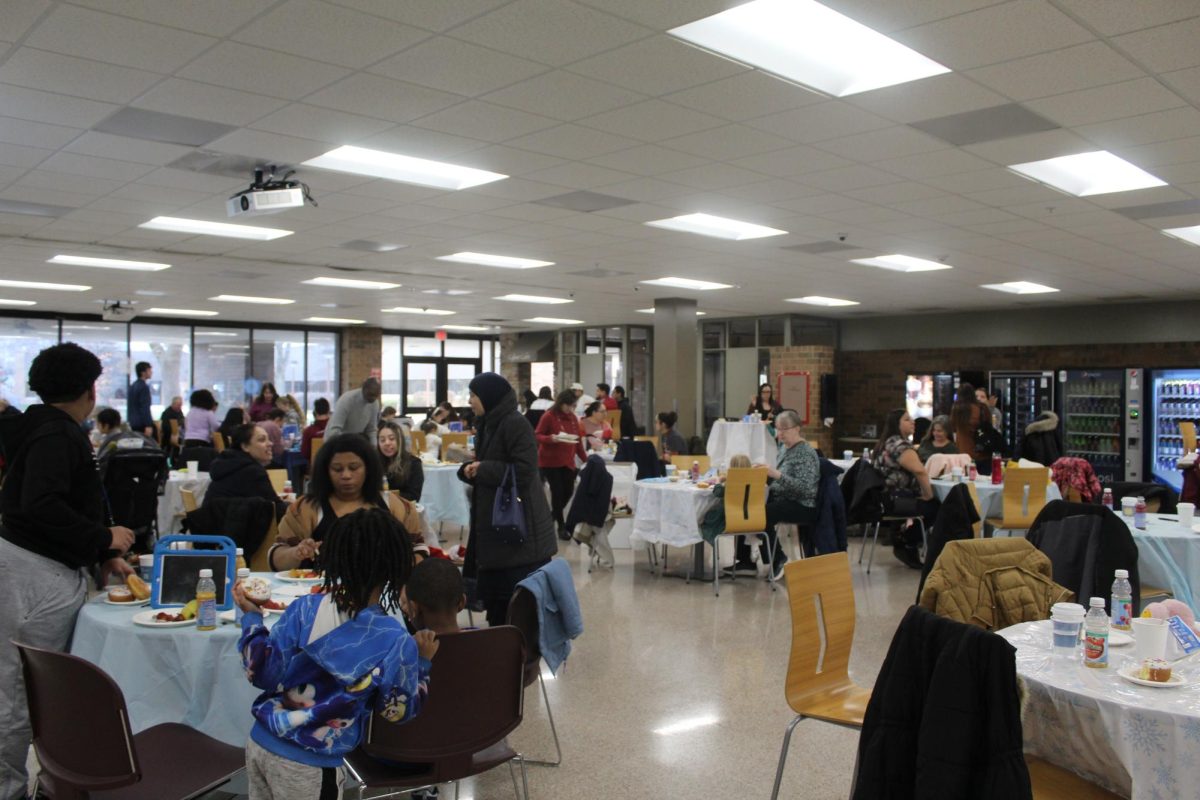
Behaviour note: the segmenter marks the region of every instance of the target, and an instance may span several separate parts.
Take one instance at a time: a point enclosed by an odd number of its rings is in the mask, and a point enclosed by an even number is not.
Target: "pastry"
[[[247,599],[256,604],[261,605],[269,600],[271,595],[271,585],[269,581],[261,577],[250,577],[242,580],[242,589]]]
[[[115,603],[130,603],[134,601],[134,596],[130,589],[125,586],[112,586],[107,589],[108,601]]]
[[[150,598],[150,587],[146,582],[136,575],[132,574],[126,577],[126,585],[134,597],[139,600],[144,600]]]
[[[1167,682],[1171,679],[1172,670],[1171,665],[1163,659],[1153,658],[1143,660],[1139,670],[1138,677],[1144,680],[1156,682]]]

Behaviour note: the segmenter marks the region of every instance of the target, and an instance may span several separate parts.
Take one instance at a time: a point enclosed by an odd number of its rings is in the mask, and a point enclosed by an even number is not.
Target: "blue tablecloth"
[[[286,470],[288,478],[291,482],[295,493],[299,494],[304,491],[304,479],[308,463],[299,450],[285,450],[281,458],[281,465]]]
[[[1140,582],[1144,585],[1171,588],[1175,598],[1195,609],[1196,590],[1200,590],[1200,533],[1179,524],[1179,514],[1153,514],[1147,514],[1147,526],[1144,531],[1133,527],[1133,517],[1118,514],[1130,528],[1138,549],[1138,565]]]
[[[468,486],[457,478],[459,464],[449,466],[423,466],[424,481],[420,501],[428,523],[449,522],[463,526],[468,526],[470,522],[470,510]]]

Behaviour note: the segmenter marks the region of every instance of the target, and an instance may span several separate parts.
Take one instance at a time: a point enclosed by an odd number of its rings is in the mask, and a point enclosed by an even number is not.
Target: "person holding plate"
[[[549,484],[551,496],[551,510],[559,538],[565,541],[570,540],[571,534],[564,522],[564,510],[573,495],[576,473],[576,457],[582,462],[586,461],[587,455],[582,444],[579,420],[575,413],[576,399],[574,391],[566,390],[558,394],[553,406],[542,415],[535,430],[535,434],[538,444],[538,466],[543,481]]]

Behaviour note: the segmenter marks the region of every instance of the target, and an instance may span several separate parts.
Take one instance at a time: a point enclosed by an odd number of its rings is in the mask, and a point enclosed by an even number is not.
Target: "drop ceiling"
[[[219,0],[185,4],[140,0],[25,1],[0,3],[0,276],[91,285],[86,294],[7,289],[1,295],[33,300],[40,311],[97,312],[101,298],[123,297],[151,306],[216,310],[217,320],[291,322],[312,316],[354,317],[390,327],[420,328],[537,316],[540,308],[493,301],[508,293],[572,297],[562,315],[597,323],[646,322],[637,312],[661,296],[694,296],[711,315],[794,313],[784,298],[814,295],[857,300],[854,310],[812,309],[813,315],[896,314],[934,307],[996,311],[1032,302],[980,289],[980,284],[1030,280],[1062,290],[1033,300],[1039,305],[1195,296],[1200,250],[1159,231],[1200,222],[1200,5],[1152,0],[827,0],[826,4],[951,68],[948,74],[834,100],[681,43],[665,31],[738,4],[733,0]],[[507,174],[507,179],[455,193],[303,167],[298,172],[320,205],[238,221],[296,231],[275,241],[251,242],[140,229],[155,215],[226,221],[224,200],[250,183],[253,163],[299,164],[343,144],[398,152]],[[1015,175],[1004,166],[1104,148],[1167,181],[1163,187],[1084,198],[1070,197]],[[717,214],[789,232],[763,240],[727,241],[647,227],[644,222],[694,213]],[[57,253],[171,263],[163,273],[134,273],[46,264]],[[892,253],[945,261],[956,268],[930,273],[885,273],[849,260]],[[554,266],[519,271],[437,261],[463,250],[552,261]],[[732,289],[698,294],[638,284],[667,275],[735,284]],[[384,292],[303,285],[319,275],[402,283]],[[288,307],[236,306],[207,299],[220,293],[294,298]],[[457,312],[438,318],[380,313],[383,308],[430,306]]]

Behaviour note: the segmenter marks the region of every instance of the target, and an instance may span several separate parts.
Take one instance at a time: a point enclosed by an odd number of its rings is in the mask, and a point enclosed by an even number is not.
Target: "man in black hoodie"
[[[109,525],[95,456],[81,425],[96,406],[95,383],[103,368],[94,354],[70,342],[42,350],[30,365],[28,383],[44,402],[29,406],[21,416],[0,418],[0,449],[9,467],[0,496],[0,675],[0,717],[6,721],[0,737],[0,799],[24,798],[26,785],[25,764],[31,737],[18,651],[9,644],[10,640],[63,651],[69,643],[77,614],[86,598],[85,570],[100,563],[100,586],[105,584],[110,573],[124,576],[133,572],[119,556],[131,546],[135,537],[129,528]]]

